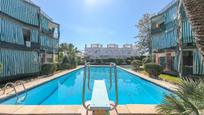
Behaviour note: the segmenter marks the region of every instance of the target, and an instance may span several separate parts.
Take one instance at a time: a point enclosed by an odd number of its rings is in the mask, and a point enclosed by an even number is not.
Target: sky
[[[120,46],[127,43],[134,44],[136,41],[135,36],[137,36],[138,32],[137,28],[135,26],[145,13],[156,13],[168,4],[172,0],[33,0],[34,3],[41,7],[42,10],[47,14],[56,22],[60,24],[60,43],[66,42],[67,43],[72,43],[81,50],[84,50],[85,44],[89,45],[93,43],[99,43],[105,45],[111,43],[119,44]]]

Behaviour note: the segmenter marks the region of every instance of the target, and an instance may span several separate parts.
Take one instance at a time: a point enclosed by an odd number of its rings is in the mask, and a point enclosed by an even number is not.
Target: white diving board
[[[110,110],[110,102],[108,96],[108,94],[106,88],[105,81],[103,80],[95,80],[94,82],[93,93],[92,91],[92,96],[90,104],[90,109],[95,110]]]

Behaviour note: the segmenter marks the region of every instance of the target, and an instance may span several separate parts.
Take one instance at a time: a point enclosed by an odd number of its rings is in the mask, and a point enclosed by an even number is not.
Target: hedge
[[[160,65],[153,63],[148,63],[144,65],[144,68],[147,73],[149,73],[149,76],[152,77],[157,77],[158,79],[158,76],[162,73],[164,68]]]
[[[57,69],[57,65],[55,64],[45,64],[41,66],[43,67],[42,68],[41,73],[45,75],[53,74]]]

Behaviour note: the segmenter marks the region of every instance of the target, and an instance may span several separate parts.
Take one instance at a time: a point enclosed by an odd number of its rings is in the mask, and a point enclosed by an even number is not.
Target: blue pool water
[[[19,104],[23,105],[77,105],[82,104],[82,96],[83,74],[83,69],[79,69],[54,80],[50,81],[39,86],[28,91],[26,100],[23,102]],[[163,99],[165,94],[167,94],[171,93],[171,92],[167,90],[152,83],[142,79],[139,77],[125,71],[119,68],[117,69],[118,73],[118,78],[119,100],[119,104],[159,104],[161,103]],[[91,87],[93,87],[94,80],[105,80],[107,89],[108,89],[109,85],[109,68],[107,67],[91,67]],[[16,102],[16,97],[14,97],[4,100],[1,101],[1,104],[15,104]],[[114,100],[115,100],[114,79],[113,80],[113,85],[112,89],[108,91],[109,97],[109,99]],[[90,92],[87,88],[86,93],[86,100],[92,99],[91,98],[91,90]],[[23,96],[26,94],[24,93],[23,93],[19,96]]]

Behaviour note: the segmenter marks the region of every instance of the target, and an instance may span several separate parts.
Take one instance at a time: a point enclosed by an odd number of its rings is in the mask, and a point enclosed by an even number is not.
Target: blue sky
[[[100,43],[105,45],[109,43],[115,43],[121,45],[125,43],[133,43],[137,40],[133,37],[137,35],[137,29],[135,25],[142,16],[146,13],[155,13],[159,11],[172,0],[33,0],[38,6],[51,17],[52,17],[54,21],[59,23],[61,26],[61,35],[60,42],[72,43],[77,46],[80,50],[84,49],[85,44]]]

